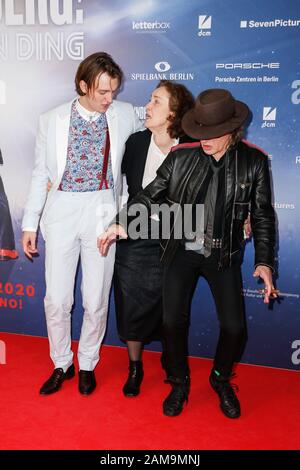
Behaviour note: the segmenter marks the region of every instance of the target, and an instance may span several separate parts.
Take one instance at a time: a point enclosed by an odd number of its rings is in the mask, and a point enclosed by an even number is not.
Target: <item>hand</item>
[[[38,254],[38,252],[36,246],[36,242],[37,236],[36,232],[28,231],[24,231],[23,233],[22,240],[23,250],[25,254],[28,258],[32,260],[33,259],[32,255],[34,254]]]
[[[47,184],[47,191],[48,193],[51,189],[53,185],[53,183],[49,180]]]
[[[269,301],[270,297],[274,298],[278,298],[277,292],[274,287],[272,279],[272,272],[270,268],[266,266],[262,265],[258,265],[255,270],[253,274],[254,277],[258,277],[262,278],[265,284],[264,295],[264,303],[269,303]]]
[[[114,225],[109,226],[107,230],[101,235],[97,238],[97,246],[102,256],[106,256],[107,253],[109,248],[110,244],[118,238],[116,237],[124,238],[128,238],[128,236],[125,230],[121,225],[117,224],[112,224]]]
[[[248,216],[248,217],[244,222],[244,226],[243,226],[245,237],[246,238],[250,238],[252,234],[252,230],[250,220],[250,216]]]

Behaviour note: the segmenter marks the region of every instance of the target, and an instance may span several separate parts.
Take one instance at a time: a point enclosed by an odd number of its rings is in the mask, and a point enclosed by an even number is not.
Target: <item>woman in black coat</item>
[[[121,339],[127,343],[129,359],[129,373],[128,378],[123,388],[124,395],[130,397],[138,395],[143,377],[142,350],[144,344],[159,338],[162,315],[162,267],[160,261],[160,247],[159,240],[148,239],[122,240],[117,244],[114,280],[114,290],[118,332]],[[192,108],[194,104],[194,98],[185,86],[169,81],[161,81],[153,92],[150,100],[146,107],[145,131],[135,133],[128,139],[122,165],[122,170],[126,177],[128,187],[129,201],[156,177],[156,171],[172,148],[179,143],[192,140],[184,135],[181,126],[181,120],[186,111]],[[151,223],[159,223],[152,220]]]

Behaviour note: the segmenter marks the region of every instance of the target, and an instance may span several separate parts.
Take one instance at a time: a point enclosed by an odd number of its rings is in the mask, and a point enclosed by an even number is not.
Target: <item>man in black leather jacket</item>
[[[268,303],[271,296],[277,297],[272,280],[274,267],[275,231],[274,210],[271,203],[271,191],[267,156],[258,149],[241,140],[242,126],[248,116],[249,110],[246,104],[234,99],[229,91],[221,89],[209,89],[199,94],[194,108],[186,113],[182,122],[182,127],[187,135],[199,142],[175,146],[157,172],[157,178],[132,200],[119,214],[119,224],[111,225],[98,241],[100,250],[104,255],[110,243],[118,237],[127,237],[127,232],[120,222],[133,204],[146,206],[150,211],[153,204],[163,201],[178,208],[170,235],[163,243],[162,260],[165,264],[163,285],[164,315],[163,323],[164,331],[165,362],[168,380],[173,388],[163,404],[163,413],[169,417],[180,414],[188,397],[190,386],[190,376],[188,364],[188,336],[191,299],[200,275],[204,276],[209,283],[216,305],[220,327],[220,334],[210,378],[210,384],[219,397],[221,410],[229,418],[240,417],[240,404],[230,381],[234,364],[242,353],[246,340],[246,325],[242,292],[241,257],[243,242],[243,224],[250,209],[255,251],[255,264],[254,277],[261,277],[265,284],[264,302]],[[198,204],[204,204],[204,222],[203,237],[199,236],[199,229],[180,238],[174,235],[179,212],[187,205],[193,208]],[[193,217],[192,210],[189,216]]]

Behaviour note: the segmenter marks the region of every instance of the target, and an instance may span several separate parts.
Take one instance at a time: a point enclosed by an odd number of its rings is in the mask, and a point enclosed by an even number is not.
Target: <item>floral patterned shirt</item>
[[[108,160],[107,171],[105,184],[101,184],[106,142],[108,131],[108,127],[105,113],[100,113],[96,120],[88,120],[81,116],[77,109],[75,100],[72,105],[70,123],[66,165],[59,189],[64,191],[77,192],[98,191],[101,189],[112,189],[114,185],[111,162],[111,157],[109,153]]]

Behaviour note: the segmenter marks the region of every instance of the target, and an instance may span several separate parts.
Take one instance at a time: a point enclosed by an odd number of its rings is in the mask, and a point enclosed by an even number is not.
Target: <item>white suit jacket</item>
[[[22,230],[37,230],[41,215],[45,215],[48,207],[50,207],[53,196],[57,190],[63,175],[66,163],[72,100],[40,116],[35,152],[35,161],[29,193],[25,208],[22,224]],[[143,129],[143,125],[134,110],[131,104],[119,101],[113,101],[106,113],[107,120],[110,136],[111,158],[116,206],[117,211],[119,208],[119,200],[122,190],[121,162],[125,148],[126,141],[131,134]],[[47,193],[47,184],[49,180],[53,183],[51,190]],[[43,233],[43,216],[41,222],[41,228]]]

